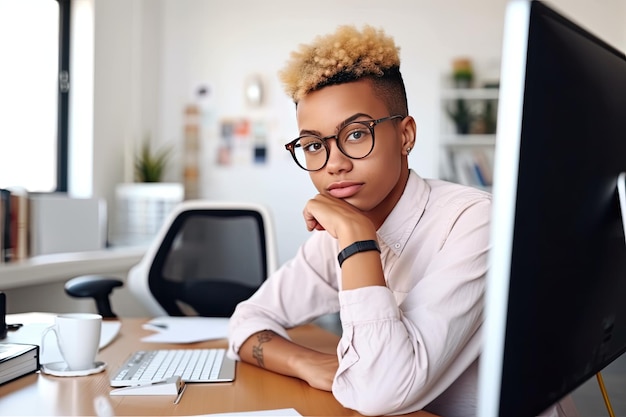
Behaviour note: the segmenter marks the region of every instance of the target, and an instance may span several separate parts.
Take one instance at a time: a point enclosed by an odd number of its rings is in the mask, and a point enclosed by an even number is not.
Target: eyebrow
[[[372,119],[372,116],[364,113],[356,113],[339,123],[336,127],[335,132],[337,132],[345,126],[350,123],[358,119],[363,117],[367,117],[368,119]],[[300,136],[311,135],[321,137],[323,137],[320,131],[313,130],[300,130]]]

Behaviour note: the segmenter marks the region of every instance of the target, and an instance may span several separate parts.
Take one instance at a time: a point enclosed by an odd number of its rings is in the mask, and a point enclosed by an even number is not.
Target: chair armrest
[[[67,294],[73,297],[84,298],[94,298],[98,312],[104,318],[117,318],[116,314],[112,311],[109,299],[109,295],[114,288],[123,286],[123,281],[117,278],[93,275],[75,277],[66,282],[64,287]]]

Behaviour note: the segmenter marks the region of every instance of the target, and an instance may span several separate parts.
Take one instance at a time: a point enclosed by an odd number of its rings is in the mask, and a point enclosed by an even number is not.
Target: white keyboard
[[[174,375],[180,376],[183,381],[192,383],[201,382],[226,382],[233,381],[235,376],[235,362],[227,357],[225,349],[216,348],[212,349],[168,349],[137,351],[130,356],[126,361],[112,376],[110,380],[110,386],[118,387],[147,384],[162,381]]]

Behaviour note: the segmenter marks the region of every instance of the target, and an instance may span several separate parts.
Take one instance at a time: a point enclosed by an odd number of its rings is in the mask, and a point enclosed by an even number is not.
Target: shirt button
[[[401,244],[400,243],[396,243],[395,245],[394,243],[394,248],[399,249],[401,248]]]

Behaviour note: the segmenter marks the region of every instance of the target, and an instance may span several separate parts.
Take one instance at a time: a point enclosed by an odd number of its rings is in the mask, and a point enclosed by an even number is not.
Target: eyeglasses
[[[330,153],[330,149],[327,143],[328,139],[336,139],[337,147],[343,154],[352,159],[362,159],[368,156],[372,151],[374,147],[375,141],[374,129],[376,125],[385,121],[405,117],[400,115],[395,115],[373,120],[365,120],[352,122],[344,126],[338,131],[336,135],[321,137],[314,135],[303,135],[285,145],[285,147],[291,154],[298,166],[307,171],[317,171],[322,169],[326,164],[329,158]]]

